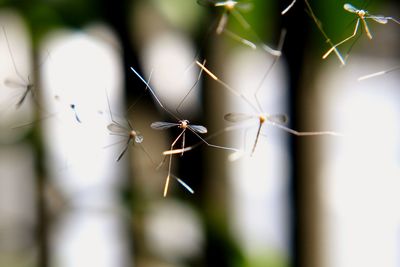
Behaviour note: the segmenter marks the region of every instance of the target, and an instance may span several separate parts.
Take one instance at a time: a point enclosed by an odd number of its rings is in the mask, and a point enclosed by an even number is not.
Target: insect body
[[[391,17],[387,17],[379,15],[371,15],[368,11],[356,8],[350,4],[347,3],[343,6],[346,11],[353,13],[358,16],[354,30],[352,35],[346,38],[335,45],[324,54],[322,58],[324,59],[328,57],[333,50],[338,46],[346,42],[355,37],[358,31],[358,29],[360,25],[360,21],[362,22],[363,26],[368,38],[371,40],[373,38],[368,26],[366,19],[371,19],[381,24],[387,24],[389,20],[391,20],[398,24],[400,24],[400,22],[399,22]]]

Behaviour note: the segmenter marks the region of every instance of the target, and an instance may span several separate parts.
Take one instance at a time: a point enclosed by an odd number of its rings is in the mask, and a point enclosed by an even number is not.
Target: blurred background
[[[334,53],[325,59],[321,57],[329,48],[352,34],[356,23],[356,15],[343,9],[344,1],[309,1],[311,12],[304,0],[297,0],[285,14],[280,14],[292,1],[246,1],[233,7],[238,11],[227,12],[227,26],[220,35],[215,32],[225,8],[222,1],[170,0],[93,1],[63,0],[0,0],[0,230],[0,267],[51,266],[235,266],[262,267],[305,266],[309,267],[400,266],[400,212],[396,207],[400,200],[400,156],[399,25],[392,21],[382,24],[370,19],[366,21],[373,38],[369,40],[361,23],[358,35],[338,48],[346,62],[344,67]],[[246,151],[241,153],[209,146],[190,131],[186,133],[185,146],[198,145],[193,150],[172,157],[172,172],[194,190],[193,194],[175,179],[171,179],[168,195],[163,197],[164,182],[168,174],[168,164],[157,167],[181,130],[177,128],[161,131],[152,130],[150,123],[157,121],[175,122],[184,118],[194,124],[207,126],[208,134],[202,135],[210,144]],[[294,136],[270,124],[263,125],[254,153],[250,155],[258,130],[258,117],[234,124],[223,119],[226,113],[246,113],[256,115],[255,111],[270,114],[286,114],[289,118],[288,126],[298,131],[336,131],[344,136]],[[355,0],[350,4],[374,14],[400,18],[399,4],[395,1],[368,1]],[[206,67],[238,93],[232,93],[203,71],[193,62],[206,61]],[[131,67],[150,83],[162,106],[155,99]],[[127,141],[130,128],[143,137],[143,142]],[[281,57],[271,54],[271,49],[277,49],[286,31]],[[369,74],[395,68],[386,74],[366,79],[358,79]],[[239,11],[243,18],[234,15]]]

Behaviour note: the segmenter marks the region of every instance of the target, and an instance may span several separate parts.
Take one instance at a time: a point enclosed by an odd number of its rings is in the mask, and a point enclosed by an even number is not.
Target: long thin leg
[[[17,68],[14,58],[11,48],[6,31],[4,26],[2,27],[5,38],[12,62],[14,70],[16,74],[25,84],[26,87],[28,85],[28,81],[21,75]]]
[[[372,39],[372,36],[366,21],[365,19],[362,19],[363,24],[367,35],[370,40]]]
[[[360,21],[360,18],[358,18],[357,21],[354,31],[352,35],[346,38],[340,42],[335,45],[324,54],[322,58],[324,59],[328,57],[330,53],[336,49],[336,47],[344,43],[353,38],[356,34],[357,33]]]
[[[132,138],[128,138],[127,142],[124,148],[119,155],[116,160],[118,162],[119,162],[126,152],[128,150],[130,142]]]
[[[258,42],[262,44],[261,46],[263,49],[265,51],[273,56],[278,56],[278,58],[281,54],[281,51],[273,49],[267,45],[263,43],[261,39],[246,20],[241,14],[241,13],[234,9],[230,12],[241,25],[244,29],[250,33],[256,40]]]
[[[298,136],[313,136],[324,135],[337,136],[342,137],[343,135],[343,134],[331,131],[324,131],[306,132],[302,132],[291,129],[283,125],[273,122],[269,121],[269,123],[285,131],[295,135]]]
[[[278,61],[280,57],[274,57],[274,58],[271,64],[268,68],[261,80],[255,91],[254,96],[257,105],[259,110],[261,111],[263,110],[258,98],[258,94],[265,80],[268,76],[275,65]],[[286,35],[286,29],[282,29],[278,45],[278,50],[281,51],[282,51],[284,42]]]
[[[202,139],[207,140],[208,140],[213,138],[225,132],[231,131],[244,128],[246,128],[241,125],[232,125],[234,126],[230,126],[218,131],[208,136]],[[203,144],[205,143],[201,140],[195,144],[191,146],[187,147],[184,148],[183,152],[186,152],[194,149]],[[163,154],[165,156],[173,154],[178,154],[182,152],[182,149],[176,149],[172,150],[164,151]],[[235,152],[241,152],[243,151],[239,150]]]
[[[292,7],[295,3],[296,1],[297,0],[293,0],[281,13],[281,15],[285,15]]]
[[[304,0],[307,7],[307,11],[306,9],[307,14],[309,14],[314,21],[317,27],[320,31],[324,37],[326,41],[330,46],[334,46],[334,45],[328,36],[323,29],[321,22],[318,19],[314,13],[310,5],[307,0]],[[343,58],[339,52],[335,47],[334,50],[334,51],[340,61],[342,65],[345,65],[345,62]]]
[[[254,109],[254,111],[258,113],[259,112],[253,105],[249,99],[243,94],[239,92],[221,80],[214,74],[202,64],[200,62],[196,61],[196,64],[201,68],[213,79],[222,85],[230,92],[236,96],[241,98]]]
[[[254,143],[253,146],[251,153],[251,157],[254,154],[258,141],[260,133],[263,123],[261,122],[260,121],[258,128],[256,138]]]
[[[226,9],[221,16],[220,20],[219,21],[216,29],[216,33],[219,35],[223,32],[226,26],[228,19],[228,12]]]
[[[400,69],[400,66],[399,66],[389,69],[377,72],[362,76],[358,78],[358,81],[360,81],[374,77],[378,76],[383,75],[390,72],[395,71]]]
[[[169,185],[170,175],[171,177],[172,160],[172,154],[170,155],[169,156],[168,172],[164,188],[163,196],[166,197],[167,195]],[[171,145],[170,149],[172,150],[177,142],[180,138],[185,133],[186,129],[183,129],[182,131],[173,142]]]
[[[257,46],[252,42],[248,40],[243,38],[229,30],[225,28],[223,32],[224,33],[229,37],[236,41],[237,41],[243,44],[244,45],[249,47],[254,50],[257,49]]]
[[[186,100],[187,98],[196,87],[199,82],[200,81],[203,70],[202,68],[199,73],[196,81],[195,82],[184,97],[182,99],[176,109],[176,113],[180,115],[180,109],[183,104]],[[206,60],[204,60],[203,63],[204,65],[206,62]]]

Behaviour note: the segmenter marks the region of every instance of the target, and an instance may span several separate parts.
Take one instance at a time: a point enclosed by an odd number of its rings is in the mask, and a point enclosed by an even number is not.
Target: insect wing
[[[268,120],[271,122],[280,124],[284,124],[288,121],[288,117],[286,115],[282,114],[278,114],[276,115],[272,115],[268,116]]]
[[[112,123],[108,125],[107,128],[110,132],[117,133],[128,133],[129,131],[130,130],[125,127],[121,125],[114,123]]]
[[[356,8],[350,4],[346,3],[347,4],[344,4],[343,8],[347,11],[352,13],[356,13],[360,10]]]
[[[207,128],[201,125],[190,125],[189,128],[195,132],[203,134],[207,133]]]
[[[178,123],[162,122],[154,122],[151,124],[151,128],[155,129],[156,130],[163,130],[178,126],[179,125]]]
[[[238,4],[236,5],[239,10],[242,11],[247,12],[253,9],[253,3],[251,2],[238,2]]]
[[[381,24],[387,24],[388,20],[386,17],[382,16],[369,16],[366,18],[370,18],[377,22]]]
[[[254,115],[242,113],[229,113],[225,115],[224,114],[224,119],[230,122],[239,122],[251,119],[255,117]]]
[[[5,79],[4,81],[4,85],[8,86],[6,87],[15,88],[25,88],[28,86],[26,85],[21,82],[20,82],[13,80],[9,79]]]

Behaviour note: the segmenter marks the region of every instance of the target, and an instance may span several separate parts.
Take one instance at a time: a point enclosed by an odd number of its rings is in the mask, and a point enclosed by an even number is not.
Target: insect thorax
[[[189,123],[189,121],[187,120],[180,120],[179,123],[179,128],[184,129],[186,129]]]

